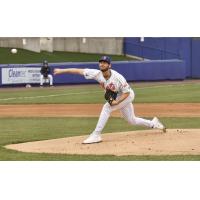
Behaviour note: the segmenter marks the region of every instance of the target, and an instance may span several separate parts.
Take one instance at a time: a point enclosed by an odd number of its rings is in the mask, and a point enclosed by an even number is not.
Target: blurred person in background
[[[40,87],[43,87],[44,82],[45,83],[49,83],[49,86],[53,86],[53,76],[51,75],[51,71],[49,65],[48,66],[48,61],[46,60],[44,60],[42,64],[42,66],[40,72],[41,73],[40,80]]]

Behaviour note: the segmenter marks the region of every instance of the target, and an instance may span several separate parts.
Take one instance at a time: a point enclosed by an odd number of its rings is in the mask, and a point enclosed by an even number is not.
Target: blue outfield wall
[[[188,37],[145,37],[143,42],[140,41],[140,37],[126,37],[124,40],[124,54],[132,55],[153,60],[179,59],[184,60],[186,64],[186,73],[187,77],[192,77],[191,55],[191,50],[192,38]]]
[[[127,81],[145,81],[168,80],[184,80],[186,77],[186,71],[185,62],[181,60],[151,60],[147,61],[126,61],[116,62],[118,61],[112,63],[112,69],[117,71],[125,77]],[[63,75],[58,75],[54,76],[54,84],[67,84],[90,83],[94,83],[97,81],[91,80],[86,80],[83,76],[79,75],[65,74],[61,74]],[[97,62],[90,62],[88,63],[50,63],[49,66],[51,67],[52,73],[54,68],[86,68],[99,69]],[[20,72],[20,68],[35,68],[39,69],[41,66],[41,64],[14,64],[10,65],[0,65],[0,74],[2,74],[2,69],[9,68],[13,69],[17,68]],[[2,86],[2,76],[0,76],[0,82]],[[21,73],[15,73],[20,74]]]
[[[145,81],[166,80],[182,80],[186,78],[185,73],[186,75],[185,68],[185,63],[184,61],[176,60],[164,60],[166,61],[160,60],[162,61],[156,60],[158,61],[137,61],[117,62],[113,62],[112,65],[112,69],[115,70],[121,74],[125,77],[127,81]],[[95,82],[97,81],[91,80],[85,80],[84,77],[78,75],[64,74],[65,75],[61,75],[55,76],[55,83],[89,83]],[[99,63],[76,63],[74,64],[67,64],[60,67],[63,68],[69,68],[73,67],[78,68],[86,68],[99,69],[98,64]]]
[[[195,78],[200,78],[200,39],[193,39],[192,42],[192,77]]]

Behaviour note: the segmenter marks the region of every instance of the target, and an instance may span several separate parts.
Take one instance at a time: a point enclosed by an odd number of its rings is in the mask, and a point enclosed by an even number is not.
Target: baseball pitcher
[[[140,125],[145,126],[150,128],[154,128],[161,129],[164,133],[166,129],[164,125],[159,121],[157,117],[155,117],[151,120],[140,118],[135,116],[134,112],[134,108],[132,102],[135,96],[134,92],[129,85],[123,76],[117,72],[111,69],[111,59],[107,56],[102,56],[99,61],[99,66],[100,70],[94,69],[82,69],[74,68],[62,69],[58,69],[58,68],[54,70],[54,75],[66,73],[76,74],[83,75],[87,79],[93,79],[100,83],[100,85],[104,88],[105,92],[105,99],[108,101],[104,105],[101,112],[98,122],[95,129],[88,138],[83,141],[83,144],[97,143],[102,141],[101,136],[102,131],[106,124],[112,112],[116,110],[120,110],[123,117],[126,121],[132,125]]]

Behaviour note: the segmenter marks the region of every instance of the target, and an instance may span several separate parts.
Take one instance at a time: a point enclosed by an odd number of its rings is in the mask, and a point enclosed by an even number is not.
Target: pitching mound
[[[6,148],[24,152],[47,153],[70,154],[110,155],[122,156],[123,155],[195,155],[200,154],[200,129],[168,129],[166,133],[162,133],[161,131],[157,130],[152,130],[138,131],[126,132],[112,133],[102,134],[103,142],[95,144],[86,145],[81,143],[87,136],[81,136],[64,138],[48,140],[15,144],[7,145]]]

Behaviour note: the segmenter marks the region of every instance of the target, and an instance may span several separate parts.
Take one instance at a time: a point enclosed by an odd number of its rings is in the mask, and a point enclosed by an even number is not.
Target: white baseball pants
[[[130,95],[122,102],[121,103],[117,105],[111,106],[110,105],[108,102],[104,104],[96,127],[94,131],[94,133],[99,134],[101,133],[107,122],[110,116],[111,112],[115,111],[116,110],[120,110],[121,113],[123,117],[129,124],[134,125],[140,125],[144,126],[149,127],[151,128],[153,125],[151,121],[152,120],[147,120],[142,118],[136,117],[134,113],[134,108],[132,102],[134,100],[134,96],[135,96],[133,91],[131,91]]]
[[[52,86],[53,84],[53,77],[50,73],[46,79],[44,76],[45,75],[40,75],[40,85],[42,86],[44,82],[46,82],[48,80],[50,85]]]

